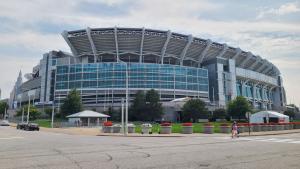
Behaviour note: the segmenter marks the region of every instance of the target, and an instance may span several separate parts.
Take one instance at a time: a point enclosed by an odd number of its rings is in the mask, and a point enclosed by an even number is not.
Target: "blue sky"
[[[254,0],[250,1],[228,0],[224,1],[218,0],[63,0],[10,0],[0,2],[0,79],[0,87],[4,97],[8,97],[20,69],[23,73],[30,72],[33,66],[39,62],[43,54],[51,50],[59,50],[70,51],[60,34],[64,30],[74,30],[89,27],[142,27],[167,30],[196,36],[231,45],[253,53],[269,60],[281,70],[288,97],[288,101],[300,105],[300,90],[298,86],[300,67],[300,0]]]

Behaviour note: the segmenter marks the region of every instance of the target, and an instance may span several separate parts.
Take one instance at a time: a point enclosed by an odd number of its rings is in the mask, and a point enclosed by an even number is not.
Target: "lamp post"
[[[30,95],[28,95],[29,98],[28,103],[27,116],[27,123],[29,123],[29,119],[30,109]]]
[[[33,92],[32,94],[30,90],[29,92],[28,90],[28,96],[29,98],[28,103],[27,116],[27,123],[29,123],[30,111],[30,99],[31,97],[30,96],[34,94],[35,94],[35,90],[31,91]]]
[[[122,133],[125,134],[124,128],[125,130],[124,125],[124,100],[122,97],[121,102],[121,119]]]
[[[128,133],[128,103],[129,99],[128,96],[129,98],[128,89],[129,88],[128,85],[129,78],[128,71],[128,64],[126,62],[119,60],[121,62],[126,65],[126,96],[125,111],[125,132],[124,130],[125,137]]]
[[[51,121],[51,128],[53,128],[54,118],[54,110],[55,108],[54,104],[54,100],[52,104],[52,108]]]

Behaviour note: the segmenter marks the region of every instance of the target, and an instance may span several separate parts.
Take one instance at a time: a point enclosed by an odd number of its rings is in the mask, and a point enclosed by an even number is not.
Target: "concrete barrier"
[[[182,134],[192,134],[193,132],[193,126],[182,126]]]

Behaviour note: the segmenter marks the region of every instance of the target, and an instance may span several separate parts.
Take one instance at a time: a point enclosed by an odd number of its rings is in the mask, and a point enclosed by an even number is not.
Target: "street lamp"
[[[27,123],[29,123],[29,119],[30,109],[30,101],[31,95],[34,95],[35,94],[35,90],[29,90],[28,93],[28,99],[29,97],[28,102],[27,116]],[[26,90],[26,89],[25,88],[25,90]]]
[[[29,98],[28,103],[27,116],[27,123],[29,123],[30,107],[30,101],[31,95],[35,94],[35,93],[34,89],[33,91],[29,90],[31,91],[28,91],[28,96]],[[32,92],[32,93],[31,94],[31,92]]]
[[[121,62],[126,65],[126,99],[125,114],[125,130],[124,134],[127,135],[128,133],[128,100],[129,102],[128,93],[128,83],[129,79],[128,72],[128,63],[127,63],[123,61],[119,60]]]

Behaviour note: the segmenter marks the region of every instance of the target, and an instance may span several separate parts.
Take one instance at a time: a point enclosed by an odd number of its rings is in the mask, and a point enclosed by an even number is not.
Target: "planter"
[[[252,126],[250,125],[251,126],[247,125],[244,127],[244,132],[249,132],[249,129],[251,133],[253,130]]]
[[[242,126],[238,126],[238,132],[240,133],[244,133],[245,131],[245,126],[241,125]]]
[[[300,122],[292,122],[293,126],[293,129],[300,129]]]
[[[128,124],[128,133],[135,133],[135,127],[137,127],[133,124]]]
[[[265,124],[261,124],[261,131],[268,131],[268,126]]]
[[[113,127],[111,126],[103,126],[102,128],[102,132],[105,133],[112,133],[113,131]]]
[[[214,126],[210,125],[204,125],[204,133],[207,134],[213,134],[213,132]]]
[[[294,129],[294,124],[290,123],[289,124],[289,128],[290,130]]]
[[[192,134],[193,132],[193,126],[182,126],[182,134]]]
[[[284,130],[289,130],[290,127],[289,124],[284,124]]]
[[[220,132],[223,133],[231,133],[231,127],[229,126],[220,126]]]
[[[278,124],[273,124],[272,127],[272,131],[278,131]]]
[[[278,129],[279,130],[284,130],[284,125],[280,124],[279,123],[277,127]]]
[[[172,127],[170,126],[161,126],[160,129],[160,134],[171,134]]]
[[[295,122],[294,125],[294,129],[300,129],[300,122]]]
[[[252,124],[253,130],[253,132],[260,132],[261,130],[261,126],[257,124]]]
[[[152,130],[151,132],[152,128],[152,125],[148,123],[144,124],[142,124],[142,134],[150,134],[151,133],[152,135]]]
[[[271,124],[267,124],[267,131],[272,131],[272,125]]]
[[[121,125],[117,124],[116,124],[112,126],[113,130],[113,133],[120,133],[121,129]]]
[[[269,126],[269,131],[273,131],[274,129],[274,125],[273,124],[269,124],[268,128]]]

